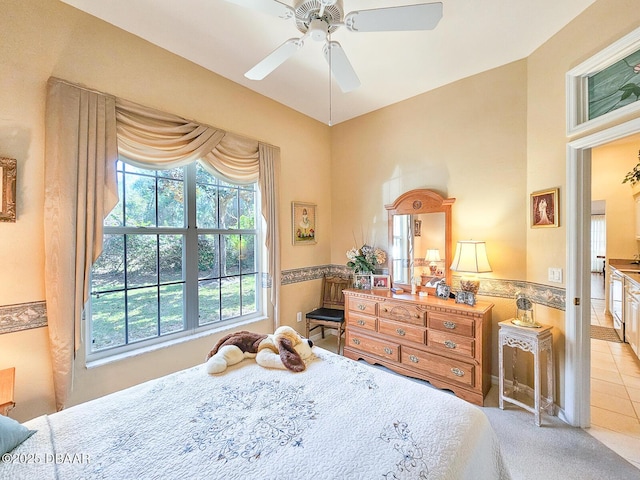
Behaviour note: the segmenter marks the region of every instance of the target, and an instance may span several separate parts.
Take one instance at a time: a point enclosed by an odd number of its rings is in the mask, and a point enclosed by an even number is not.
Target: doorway
[[[590,366],[591,362],[590,347],[590,258],[591,190],[591,149],[640,132],[640,117],[617,126],[592,134],[571,142],[567,146],[567,188],[566,197],[567,213],[567,252],[566,327],[565,331],[566,347],[565,369],[566,389],[564,416],[571,425],[585,428],[590,426]]]

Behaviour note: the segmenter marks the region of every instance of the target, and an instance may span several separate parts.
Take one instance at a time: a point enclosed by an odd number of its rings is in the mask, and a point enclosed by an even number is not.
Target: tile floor
[[[591,339],[591,428],[585,430],[640,469],[640,361],[635,355],[628,344]],[[609,327],[613,327],[611,318],[606,316],[604,295],[600,294],[598,287],[602,280],[602,275],[597,275],[592,283],[592,294],[595,298],[591,298],[591,324]]]

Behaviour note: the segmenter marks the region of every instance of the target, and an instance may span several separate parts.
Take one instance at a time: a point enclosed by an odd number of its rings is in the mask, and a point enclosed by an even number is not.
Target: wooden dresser
[[[405,293],[396,295],[386,290],[365,290],[345,289],[346,337],[344,356],[353,359],[362,359],[370,363],[383,365],[401,374],[426,380],[436,387],[453,391],[457,396],[477,405],[483,405],[484,398],[491,386],[491,337],[493,304],[479,301],[474,307],[457,303],[452,299],[445,300],[432,295],[425,297]]]

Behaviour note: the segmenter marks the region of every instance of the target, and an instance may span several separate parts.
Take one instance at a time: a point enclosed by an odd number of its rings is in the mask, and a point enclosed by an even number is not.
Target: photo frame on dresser
[[[354,288],[361,289],[370,290],[372,287],[371,274],[354,274]]]
[[[379,275],[375,274],[371,276],[371,281],[372,289],[383,289],[387,290],[390,289],[391,284],[389,275]]]
[[[464,291],[458,291],[455,295],[455,303],[462,304],[471,305],[469,306],[474,306],[476,302],[476,298],[474,292]]]
[[[450,296],[451,291],[450,286],[446,284],[447,283],[443,280],[436,285],[436,296],[443,299],[448,299]]]

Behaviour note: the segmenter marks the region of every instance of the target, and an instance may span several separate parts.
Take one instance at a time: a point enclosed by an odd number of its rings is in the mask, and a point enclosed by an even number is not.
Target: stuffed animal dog
[[[244,331],[232,333],[220,339],[207,356],[206,369],[209,374],[222,373],[228,366],[236,364],[246,358],[255,358],[257,363],[266,368],[288,369],[295,372],[306,370],[305,361],[313,355],[311,348],[313,344],[310,340],[304,339],[292,328],[287,326],[277,328],[273,335],[260,334]]]

